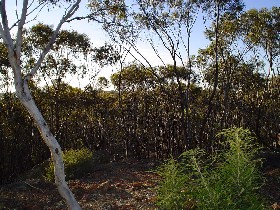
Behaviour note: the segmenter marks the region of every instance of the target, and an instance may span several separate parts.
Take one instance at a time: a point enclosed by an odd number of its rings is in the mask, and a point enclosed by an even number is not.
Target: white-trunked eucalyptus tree
[[[59,193],[65,200],[69,209],[77,210],[81,208],[67,184],[65,178],[64,167],[61,148],[58,142],[50,130],[45,120],[37,106],[33,98],[29,88],[29,82],[39,69],[42,62],[54,43],[63,24],[69,20],[77,10],[81,1],[82,0],[68,1],[71,4],[65,12],[44,49],[42,51],[38,59],[28,73],[24,74],[21,64],[23,37],[23,28],[26,23],[27,16],[35,10],[31,6],[35,1],[22,0],[22,8],[21,15],[16,23],[14,27],[10,27],[8,23],[8,18],[6,10],[6,0],[1,0],[0,5],[1,20],[0,25],[0,35],[8,51],[8,56],[12,71],[13,71],[14,83],[17,97],[33,118],[40,132],[45,143],[46,143],[50,150],[55,168],[55,182],[58,188]],[[18,27],[14,39],[10,28],[15,28]],[[42,8],[40,7],[48,1],[44,0],[38,2],[40,6],[36,8]],[[51,0],[49,2],[53,3],[58,2]]]

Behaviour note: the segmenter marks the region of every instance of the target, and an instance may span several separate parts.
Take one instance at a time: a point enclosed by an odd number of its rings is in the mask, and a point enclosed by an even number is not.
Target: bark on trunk
[[[51,152],[52,160],[54,164],[55,182],[57,186],[58,190],[60,194],[65,200],[69,209],[74,210],[82,210],[75,198],[73,194],[69,188],[65,180],[64,166],[63,162],[62,151],[60,146],[56,139],[51,132],[45,120],[40,111],[35,103],[34,99],[33,99],[28,86],[27,81],[16,84],[16,92],[18,97],[20,101],[28,111],[34,120],[39,130],[44,141],[47,145]]]
[[[65,180],[65,175],[61,148],[57,141],[51,132],[48,126],[31,95],[28,85],[28,81],[35,75],[46,55],[50,50],[54,43],[63,24],[71,18],[74,13],[78,10],[81,0],[77,0],[72,6],[68,8],[55,29],[48,43],[41,53],[36,63],[29,73],[24,76],[21,68],[21,59],[23,36],[23,28],[26,22],[26,18],[30,13],[28,14],[29,5],[27,0],[23,0],[21,15],[17,24],[18,29],[16,34],[16,39],[12,39],[11,30],[8,23],[8,19],[6,11],[6,0],[0,0],[0,35],[3,40],[3,42],[7,48],[8,52],[9,61],[14,74],[14,82],[17,96],[21,102],[28,111],[34,120],[41,134],[43,139],[49,148],[51,153],[54,166],[55,182],[62,197],[65,199],[69,209],[76,210],[80,210],[81,208],[69,188]],[[36,9],[30,12],[33,13]]]

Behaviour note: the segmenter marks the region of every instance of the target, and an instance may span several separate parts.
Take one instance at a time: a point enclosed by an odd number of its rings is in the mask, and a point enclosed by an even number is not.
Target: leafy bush
[[[253,139],[250,132],[240,128],[235,129],[229,129],[225,130],[218,135],[224,135],[227,139],[227,144],[229,145],[229,149],[224,151],[223,156],[224,161],[217,169],[216,173],[219,175],[219,180],[213,180],[221,183],[224,190],[222,196],[227,196],[228,201],[225,207],[229,206],[232,209],[263,209],[262,200],[259,196],[256,191],[260,187],[262,183],[262,179],[261,174],[259,169],[261,164],[261,159],[255,159],[258,153],[260,148],[253,143]]]
[[[64,152],[63,155],[65,171],[66,176],[66,180],[78,178],[84,175],[89,172],[92,168],[92,162],[93,152],[86,148],[82,148],[82,149],[75,150],[71,149]],[[52,161],[50,161],[50,162],[47,168],[46,167],[45,179],[49,181],[53,181],[54,179],[54,166]]]
[[[181,209],[184,205],[185,200],[186,202],[186,193],[184,190],[188,179],[187,175],[183,172],[182,168],[178,162],[172,158],[170,160],[158,168],[157,172],[162,178],[159,185],[157,193],[158,193],[158,206],[160,206],[165,209]]]
[[[207,158],[205,152],[201,150],[191,150],[182,154],[180,163],[176,162],[172,157],[168,164],[161,166],[158,171],[162,178],[157,190],[159,207],[163,209],[167,209],[171,206],[175,209],[183,209],[190,208],[190,203],[195,207],[199,209],[255,209],[264,209],[263,201],[257,193],[257,189],[260,187],[262,178],[258,167],[261,163],[261,159],[255,159],[259,149],[252,141],[253,139],[250,132],[241,128],[226,129],[218,135],[226,138],[224,145],[225,149],[212,156]],[[177,184],[170,185],[164,184],[170,182],[171,179],[175,180],[185,180],[178,185],[178,189],[175,191]],[[171,188],[169,190],[165,188]]]

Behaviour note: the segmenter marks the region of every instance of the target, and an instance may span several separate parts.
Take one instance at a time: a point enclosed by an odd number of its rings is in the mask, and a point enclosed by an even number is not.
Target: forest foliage
[[[91,151],[100,151],[112,161],[130,157],[139,158],[167,158],[171,155],[176,157],[186,150],[199,148],[212,153],[221,147],[222,137],[215,135],[223,129],[234,127],[244,127],[254,133],[257,142],[266,148],[276,150],[280,148],[278,135],[280,110],[279,91],[280,80],[279,73],[279,8],[243,11],[242,1],[232,1],[237,4],[206,5],[208,1],[196,1],[192,4],[176,5],[161,5],[158,0],[152,5],[139,3],[139,10],[131,11],[118,2],[114,4],[107,1],[92,1],[90,7],[112,39],[111,43],[95,49],[86,35],[73,31],[62,30],[59,34],[58,38],[40,68],[40,73],[29,85],[38,106],[63,150],[87,148]],[[18,175],[49,158],[50,154],[43,142],[35,124],[19,102],[14,92],[9,88],[12,83],[5,45],[0,43],[0,83],[2,92],[0,99],[0,179],[2,183],[11,181]],[[143,64],[140,59],[130,63],[125,62],[126,53],[138,52],[135,41],[142,30],[157,36],[165,48],[169,50],[173,63],[167,65],[163,60],[162,65]],[[34,63],[46,41],[54,31],[49,25],[39,24],[25,30],[23,45],[24,60],[22,61],[23,69],[28,70]],[[210,44],[204,49],[200,49],[197,55],[189,55],[188,44],[191,40],[191,28],[195,21],[195,8],[200,8],[213,23],[204,33]],[[79,77],[94,76],[91,67],[94,62],[103,66],[120,63],[119,67],[109,80],[105,78],[99,78],[97,84],[90,83],[84,89],[73,87],[66,82],[66,76]],[[180,34],[172,33],[179,28],[188,30],[186,34],[179,30]],[[184,59],[180,50],[178,45],[188,54]],[[142,36],[154,47],[153,40]],[[115,47],[122,43],[122,52]],[[168,7],[172,13],[166,13]],[[160,57],[158,51],[154,48],[156,54]],[[112,88],[108,89],[110,83]]]

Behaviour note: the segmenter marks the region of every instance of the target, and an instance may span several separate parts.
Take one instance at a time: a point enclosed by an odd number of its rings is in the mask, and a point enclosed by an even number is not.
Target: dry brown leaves
[[[155,209],[155,193],[154,188],[156,185],[158,178],[156,174],[150,171],[155,167],[156,163],[152,161],[140,161],[130,160],[130,161],[115,163],[110,163],[97,167],[96,171],[78,180],[70,180],[69,185],[83,209],[136,209]],[[41,180],[28,180],[24,182],[19,182],[2,187],[0,191],[0,209],[28,209],[32,210],[45,209],[66,209],[66,206],[64,202],[60,197],[54,184],[45,182]]]

